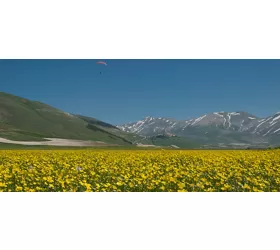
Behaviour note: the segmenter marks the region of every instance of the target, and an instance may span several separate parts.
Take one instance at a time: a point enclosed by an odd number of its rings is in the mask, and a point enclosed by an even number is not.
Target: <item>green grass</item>
[[[43,135],[37,133],[33,133],[24,131],[9,131],[3,132],[4,131],[0,132],[0,137],[11,140],[18,141],[46,141]]]

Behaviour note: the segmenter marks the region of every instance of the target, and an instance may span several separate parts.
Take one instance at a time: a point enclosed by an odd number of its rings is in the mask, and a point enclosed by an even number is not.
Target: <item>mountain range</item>
[[[280,112],[264,118],[261,118],[243,111],[229,112],[220,111],[207,114],[192,119],[180,120],[162,117],[146,117],[142,120],[118,126],[118,128],[125,132],[135,133],[136,134],[147,137],[156,136],[160,134],[171,137],[176,136],[182,137],[206,147],[214,146],[225,147],[231,146],[242,147],[259,146],[276,145],[280,145]]]
[[[112,125],[92,117],[83,116],[78,114],[71,114],[58,109],[38,101],[33,101],[6,93],[0,92],[0,138],[21,141],[43,141],[47,138],[57,138],[96,141],[112,145],[135,147],[136,146],[151,146],[181,148],[226,148],[231,147],[235,148],[262,147],[276,146],[280,145],[280,112],[265,118],[260,118],[251,114],[242,111],[234,112],[215,112],[191,119],[183,120],[179,120],[161,117],[145,117],[144,119],[134,122],[117,126]]]

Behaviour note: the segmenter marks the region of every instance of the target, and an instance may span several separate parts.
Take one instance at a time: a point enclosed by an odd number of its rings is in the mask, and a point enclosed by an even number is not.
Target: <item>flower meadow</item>
[[[0,191],[23,192],[82,192],[86,191],[93,192],[171,192],[198,192],[205,191],[210,192],[223,191],[246,192],[269,191],[280,192],[280,150],[253,151],[245,150],[234,150],[230,151],[224,150],[132,150],[1,150],[0,155]]]

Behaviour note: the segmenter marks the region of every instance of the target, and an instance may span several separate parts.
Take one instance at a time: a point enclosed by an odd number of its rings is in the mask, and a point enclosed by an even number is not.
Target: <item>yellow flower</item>
[[[23,188],[18,186],[17,186],[16,189],[16,191],[20,191],[18,192],[23,191]]]
[[[177,184],[179,188],[179,189],[183,189],[185,186],[185,184],[183,183],[179,183]]]

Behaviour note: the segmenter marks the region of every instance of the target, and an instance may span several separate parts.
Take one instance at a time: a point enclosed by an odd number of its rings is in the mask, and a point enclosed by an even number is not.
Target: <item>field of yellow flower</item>
[[[104,191],[108,192],[117,191],[136,191],[140,192],[155,191],[255,191],[280,191],[280,150],[256,151],[206,151],[194,150],[186,151],[150,150],[144,151],[124,150],[8,150],[1,150],[0,155],[0,191],[23,191],[27,192],[36,191]]]

